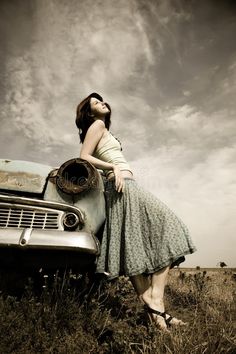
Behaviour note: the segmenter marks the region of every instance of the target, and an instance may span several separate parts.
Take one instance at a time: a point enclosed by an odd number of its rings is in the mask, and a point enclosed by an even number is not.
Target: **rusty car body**
[[[75,158],[67,161],[58,167],[54,167],[34,162],[27,161],[0,159],[0,264],[1,270],[17,269],[36,270],[40,268],[51,269],[71,268],[77,270],[84,270],[95,263],[100,250],[98,236],[105,219],[105,206],[103,176],[101,172],[85,160]]]

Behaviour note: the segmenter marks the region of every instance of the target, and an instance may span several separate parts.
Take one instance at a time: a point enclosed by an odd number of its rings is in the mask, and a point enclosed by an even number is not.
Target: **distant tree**
[[[220,267],[222,268],[227,267],[227,264],[224,262],[219,262]]]
[[[196,266],[196,270],[200,270],[201,269],[200,266]]]

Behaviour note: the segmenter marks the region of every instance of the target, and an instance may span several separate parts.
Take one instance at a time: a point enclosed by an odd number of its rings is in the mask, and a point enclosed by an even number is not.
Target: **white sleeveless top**
[[[103,141],[103,145],[99,147],[100,143],[100,141],[98,144],[95,149],[93,153],[93,156],[103,161],[114,164],[119,166],[120,170],[127,170],[131,172],[133,175],[133,173],[125,159],[121,151],[121,145],[119,141],[108,131],[107,135],[102,139]],[[114,171],[111,170],[103,170],[106,177],[109,177],[107,176]]]

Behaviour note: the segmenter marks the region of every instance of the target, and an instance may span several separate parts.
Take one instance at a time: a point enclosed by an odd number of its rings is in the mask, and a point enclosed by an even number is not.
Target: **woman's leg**
[[[152,274],[151,279],[151,283],[149,287],[141,296],[141,298],[148,307],[150,309],[158,311],[162,313],[166,312],[165,311],[164,300],[164,295],[165,287],[167,282],[167,278],[170,267],[168,266],[164,268],[157,272]],[[167,325],[165,320],[164,317],[155,313],[151,313],[150,316],[153,318],[160,328],[165,330],[167,329]]]
[[[164,292],[167,280],[167,278],[169,270],[169,266],[166,267],[157,272],[152,274],[151,279],[151,283],[149,287],[142,295],[142,300],[151,308],[158,311],[163,312],[165,311],[164,306]]]
[[[151,275],[140,274],[135,276],[131,276],[130,279],[132,284],[140,299],[141,300],[151,307],[153,305],[155,309],[160,306],[159,302],[163,303],[164,291],[166,283],[169,267],[165,267],[158,272],[154,273]]]
[[[169,315],[170,314],[165,314],[164,317],[152,312],[151,310],[155,310],[163,313],[165,312],[164,297],[165,285],[166,287],[168,273],[170,268],[169,265],[158,272],[152,274],[150,286],[140,295],[140,299],[147,305],[150,311],[152,317],[160,327],[162,329],[167,329],[167,322],[171,325],[184,325],[188,324],[183,321]]]
[[[131,276],[130,275],[130,280],[133,286],[141,301],[142,301],[142,294],[150,287],[151,283],[151,277],[150,275],[140,274],[139,275]]]
[[[164,310],[164,293],[167,277],[169,271],[169,267],[165,267],[158,272],[154,273],[151,275],[146,275],[142,274],[130,277],[131,282],[141,301],[145,303],[149,308],[162,312],[166,311]],[[152,317],[162,329],[166,329],[167,326],[163,317],[152,313]]]

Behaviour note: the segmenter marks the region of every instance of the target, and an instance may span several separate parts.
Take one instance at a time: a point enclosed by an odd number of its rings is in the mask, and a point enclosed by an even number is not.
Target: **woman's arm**
[[[106,128],[104,123],[102,120],[98,119],[90,126],[86,134],[81,150],[80,154],[80,158],[84,159],[88,161],[96,167],[96,168],[108,170],[113,170],[114,166],[113,164],[106,162],[92,156],[92,155]]]
[[[115,181],[117,192],[124,191],[124,180],[120,171],[119,167],[114,164],[109,163],[101,160],[92,156],[93,153],[97,145],[106,129],[103,120],[97,119],[89,128],[86,134],[81,150],[80,154],[80,158],[84,159],[93,164],[96,168],[106,170],[113,170],[115,177]]]

